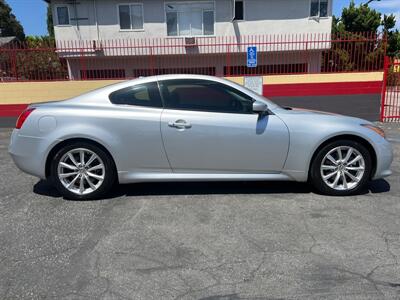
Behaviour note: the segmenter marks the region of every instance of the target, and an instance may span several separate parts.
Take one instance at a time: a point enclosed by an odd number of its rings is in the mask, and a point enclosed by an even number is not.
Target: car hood
[[[339,114],[333,113],[321,111],[308,109],[298,108],[290,108],[289,111],[293,112],[291,113],[304,114],[310,114],[314,115],[317,114],[321,115],[325,115],[342,116]],[[287,110],[286,108],[285,110]]]
[[[304,116],[303,121],[308,117],[313,120],[317,120],[320,122],[328,121],[326,122],[337,122],[357,125],[364,124],[374,124],[369,121],[359,118],[350,116],[342,115],[334,113],[315,110],[306,109],[300,108],[280,108],[278,114],[283,115],[289,115]]]

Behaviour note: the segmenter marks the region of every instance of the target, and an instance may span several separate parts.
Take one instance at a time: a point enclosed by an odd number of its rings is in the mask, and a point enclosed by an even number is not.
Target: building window
[[[235,14],[233,19],[236,20],[244,20],[244,5],[243,0],[235,0],[234,2],[235,8],[234,12]]]
[[[310,17],[327,17],[328,15],[328,0],[311,0]]]
[[[124,79],[126,78],[124,69],[94,69],[92,70],[80,70],[80,73],[81,79]]]
[[[296,63],[294,64],[286,64],[264,65],[259,65],[254,68],[250,68],[246,66],[242,65],[230,66],[224,66],[224,76],[232,76],[255,75],[279,74],[308,73],[308,63]]]
[[[175,68],[171,68],[149,69],[134,69],[133,72],[133,77],[148,76],[156,75],[175,74],[193,74],[208,75],[215,76],[216,74],[216,68],[214,67],[181,67],[183,68],[173,67]]]
[[[143,20],[143,8],[142,4],[119,4],[118,7],[120,29],[123,30],[142,30],[144,21]]]
[[[69,10],[67,6],[57,6],[56,9],[58,25],[70,25]]]
[[[170,36],[189,36],[210,35],[214,35],[214,6],[213,2],[193,2],[187,3],[183,2],[181,3],[166,3],[165,7],[166,11],[167,35]]]

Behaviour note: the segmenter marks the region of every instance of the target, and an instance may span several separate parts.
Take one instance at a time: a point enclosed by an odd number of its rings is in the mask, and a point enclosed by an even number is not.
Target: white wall
[[[77,40],[97,40],[99,34],[99,39],[103,40],[116,39],[127,39],[157,37],[166,37],[167,33],[163,0],[145,0],[141,1],[125,0],[77,0],[76,10],[72,2],[67,0],[52,0],[56,39],[60,41]],[[215,0],[216,21],[215,26],[215,36],[230,36],[272,34],[282,34],[329,33],[331,29],[331,17],[314,20],[309,18],[310,0],[245,0],[245,21],[232,22],[232,0]],[[144,3],[144,31],[119,31],[117,5],[118,3]],[[55,5],[69,3],[70,17],[75,19],[77,11],[77,18],[87,18],[87,20],[71,21],[71,26],[58,26],[55,10]],[[97,4],[98,33],[95,20],[94,2]],[[329,14],[331,16],[332,6],[331,0]],[[178,2],[183,0],[174,0]]]

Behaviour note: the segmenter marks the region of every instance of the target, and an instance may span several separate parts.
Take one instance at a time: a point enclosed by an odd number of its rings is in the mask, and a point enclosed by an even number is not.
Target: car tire
[[[369,181],[372,169],[372,164],[371,155],[367,148],[362,144],[356,141],[346,140],[339,140],[330,143],[321,148],[316,154],[311,164],[309,178],[311,183],[315,188],[319,192],[326,195],[340,196],[344,196],[357,194],[364,190]]]
[[[109,192],[116,181],[116,169],[113,161],[110,155],[101,148],[93,143],[87,142],[74,142],[59,149],[51,160],[50,178],[54,185],[64,198],[74,200],[84,200],[97,199],[103,197]],[[83,164],[82,161],[82,151],[83,153]]]

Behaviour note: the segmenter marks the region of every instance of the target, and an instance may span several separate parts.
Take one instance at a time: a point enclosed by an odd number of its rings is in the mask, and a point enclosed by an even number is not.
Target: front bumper
[[[377,159],[377,164],[375,173],[372,178],[373,179],[377,179],[386,177],[391,175],[393,173],[390,169],[391,164],[393,160],[393,149],[391,143],[385,139],[381,139],[383,140],[379,143],[375,143],[375,148]]]
[[[45,163],[46,151],[43,144],[44,139],[39,137],[34,137],[26,136],[19,134],[19,129],[14,129],[12,133],[9,148],[8,150],[14,162],[19,169],[27,173],[40,178],[45,179]]]

